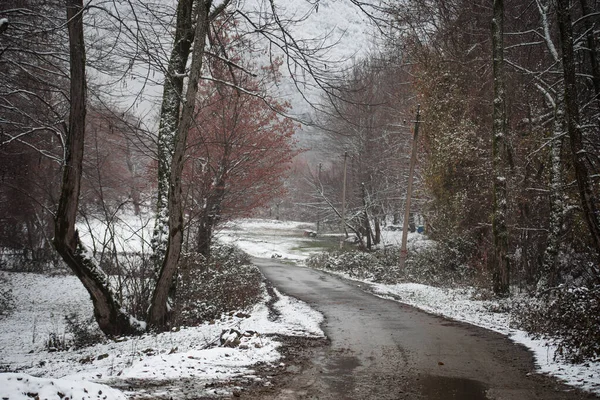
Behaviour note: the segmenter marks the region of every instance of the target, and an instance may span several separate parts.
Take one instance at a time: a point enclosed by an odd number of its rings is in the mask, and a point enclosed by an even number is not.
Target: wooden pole
[[[343,176],[342,198],[341,217],[341,230],[342,236],[340,240],[340,249],[343,249],[344,242],[346,237],[345,220],[345,203],[346,191],[347,169],[347,158],[348,154],[346,150],[344,153]]]
[[[413,178],[416,161],[418,137],[418,132],[420,113],[420,105],[417,105],[417,110],[414,131],[410,164],[406,200],[405,213],[403,223],[403,230],[400,254],[399,267],[402,271],[404,269],[407,256],[407,240],[409,223]]]
[[[321,179],[322,163],[319,163],[318,166],[317,179],[319,187],[321,187]],[[321,233],[320,228],[320,218],[321,212],[319,211],[317,211],[317,234],[319,234]]]

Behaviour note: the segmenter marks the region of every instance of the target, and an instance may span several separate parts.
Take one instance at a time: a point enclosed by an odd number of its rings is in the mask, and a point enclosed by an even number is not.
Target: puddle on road
[[[355,385],[353,373],[355,369],[361,365],[357,357],[342,355],[338,353],[324,355],[314,360],[321,370],[321,378],[327,386],[327,392],[336,396],[332,398],[348,399],[352,398],[352,393]]]
[[[438,376],[427,376],[420,379],[421,387],[421,393],[425,399],[432,400],[450,400],[454,399],[467,400],[487,400],[485,386],[480,382],[473,380],[461,378]]]

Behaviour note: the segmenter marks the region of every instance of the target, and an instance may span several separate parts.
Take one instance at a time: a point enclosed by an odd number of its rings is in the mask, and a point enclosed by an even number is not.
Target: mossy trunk
[[[168,201],[168,240],[165,253],[153,295],[149,313],[149,322],[158,329],[167,329],[169,321],[169,293],[173,277],[176,272],[183,242],[184,224],[182,186],[182,174],[187,143],[187,136],[194,121],[194,113],[206,42],[209,26],[209,12],[211,4],[210,0],[200,1],[198,7],[193,44],[192,57],[185,99],[182,106],[181,115],[174,140],[174,149],[170,167]]]
[[[169,185],[176,133],[178,128],[180,115],[180,106],[182,102],[185,71],[194,34],[193,24],[194,0],[179,0],[177,9],[174,45],[170,57],[164,84],[159,126],[157,141],[158,169],[157,196],[155,224],[152,241],[153,257],[155,270],[158,274],[165,256],[168,241],[169,225],[169,214],[168,205]]]

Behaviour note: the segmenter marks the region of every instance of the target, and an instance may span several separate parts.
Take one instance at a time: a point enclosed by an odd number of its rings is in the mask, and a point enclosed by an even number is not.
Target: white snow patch
[[[65,398],[81,400],[95,399],[102,400],[126,400],[127,398],[122,392],[104,385],[85,381],[75,382],[68,380],[39,378],[20,373],[4,373],[0,375],[0,397],[12,400],[30,400],[34,397],[39,399],[58,400]]]
[[[224,224],[217,236],[219,242],[234,244],[250,255],[261,258],[278,258],[299,261],[307,259],[311,254],[320,252],[317,247],[309,251],[302,248],[303,243],[308,243],[314,240],[303,235],[306,229],[315,230],[314,224],[301,222],[252,219],[241,219]]]
[[[281,345],[269,335],[273,334],[316,337],[322,337],[323,333],[319,327],[324,317],[304,303],[278,293],[279,300],[273,306],[279,318],[270,317],[266,299],[247,312],[250,317],[226,315],[213,324],[207,323],[197,327],[184,327],[176,331],[132,337],[119,342],[109,341],[77,350],[48,352],[44,344],[52,334],[62,340],[69,338],[64,319],[65,314],[76,311],[82,317],[91,317],[92,309],[88,294],[75,276],[58,276],[50,277],[36,274],[3,272],[11,286],[17,310],[0,321],[0,366],[5,370],[23,372],[21,381],[14,375],[0,374],[0,397],[19,398],[13,391],[6,392],[9,378],[15,388],[37,393],[23,386],[23,378],[40,390],[55,390],[58,380],[74,390],[88,388],[89,396],[93,395],[89,382],[101,384],[116,384],[132,378],[163,382],[170,379],[193,378],[197,382],[210,382],[240,377],[259,380],[252,367],[258,363],[278,363],[281,355],[277,348]],[[243,334],[240,345],[234,348],[219,347],[222,331],[233,328]],[[107,396],[106,400],[125,398],[119,391],[111,392],[101,389]],[[82,395],[73,397],[68,398],[89,398]],[[33,375],[45,379],[36,381]]]
[[[152,237],[154,225],[154,216],[152,212],[146,212],[136,216],[133,212],[130,211],[114,216],[112,223],[108,224],[103,220],[92,216],[86,221],[79,221],[76,225],[80,238],[82,242],[88,250],[94,253],[101,253],[103,249],[110,251],[115,250],[121,253],[129,253],[150,254],[151,250],[150,244]]]

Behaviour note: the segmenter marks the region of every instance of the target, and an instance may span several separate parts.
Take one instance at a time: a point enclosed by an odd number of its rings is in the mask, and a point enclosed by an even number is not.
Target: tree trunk
[[[506,110],[504,68],[504,48],[503,44],[504,22],[504,7],[503,0],[493,0],[492,40],[494,88],[493,113],[492,151],[494,175],[493,188],[493,209],[492,224],[494,253],[492,269],[494,293],[501,295],[509,294],[510,276],[510,261],[508,257],[508,230],[506,225],[507,211],[507,170],[506,166],[508,160]]]
[[[193,23],[193,8],[194,0],[179,0],[177,9],[174,45],[170,58],[164,84],[157,143],[158,159],[158,178],[156,212],[155,224],[152,241],[154,267],[158,274],[165,256],[168,239],[168,199],[170,174],[174,148],[175,138],[179,123],[180,107],[183,97],[183,86],[185,70],[188,60],[192,41],[194,36]]]
[[[364,183],[362,183],[362,188],[363,210],[363,217],[364,235],[367,240],[366,249],[371,251],[372,247],[372,233],[369,216],[368,215],[368,204],[366,195],[366,191]]]
[[[600,102],[600,65],[598,61],[598,54],[596,40],[594,36],[594,26],[590,23],[589,19],[585,19],[584,21],[586,32],[586,37],[589,54],[592,79],[596,101],[596,102]],[[580,0],[580,4],[583,17],[592,13],[586,0]]]
[[[70,62],[70,110],[65,152],[66,156],[63,174],[60,198],[55,220],[55,236],[53,242],[59,254],[83,284],[90,295],[94,308],[94,315],[102,331],[109,336],[139,333],[142,327],[121,311],[121,307],[110,287],[107,276],[95,263],[94,259],[88,255],[78,236],[75,225],[78,208],[84,144],[86,105],[85,55],[82,12],[83,8],[83,0],[67,0],[67,23],[69,38]]]
[[[600,211],[597,207],[598,201],[598,194],[593,191],[590,175],[586,161],[586,153],[583,142],[583,134],[580,122],[579,106],[577,100],[576,74],[573,43],[573,35],[569,0],[557,0],[557,16],[562,53],[564,84],[564,98],[567,130],[569,135],[571,151],[583,214],[589,229],[597,254],[600,255]]]
[[[212,236],[213,224],[210,220],[210,218],[207,214],[200,217],[196,239],[197,245],[197,252],[201,254],[207,258],[210,256],[210,249],[212,240]]]
[[[210,249],[212,242],[212,233],[216,224],[221,220],[222,204],[225,196],[226,174],[225,168],[221,168],[216,184],[212,186],[206,199],[206,206],[200,220],[197,238],[197,251],[207,258],[210,256]]]
[[[562,168],[562,147],[563,141],[562,136],[564,129],[564,105],[562,99],[562,95],[558,95],[555,108],[554,125],[551,152],[551,184],[550,193],[551,211],[549,225],[549,231],[544,252],[541,271],[539,279],[537,283],[537,290],[540,291],[555,285],[557,276],[556,263],[559,249],[560,239],[564,217],[564,202]]]
[[[169,233],[166,251],[153,296],[149,313],[149,321],[153,326],[163,329],[167,327],[168,321],[168,295],[172,279],[176,271],[180,255],[184,231],[182,185],[182,173],[188,133],[194,121],[194,112],[199,81],[201,73],[206,40],[209,24],[209,12],[211,4],[211,0],[204,0],[198,5],[198,9],[189,79],[184,103],[174,139],[174,150],[170,168],[168,203],[168,219]]]
[[[381,242],[381,232],[380,221],[378,217],[375,217],[374,219],[375,233],[374,240],[374,244],[377,245]]]

